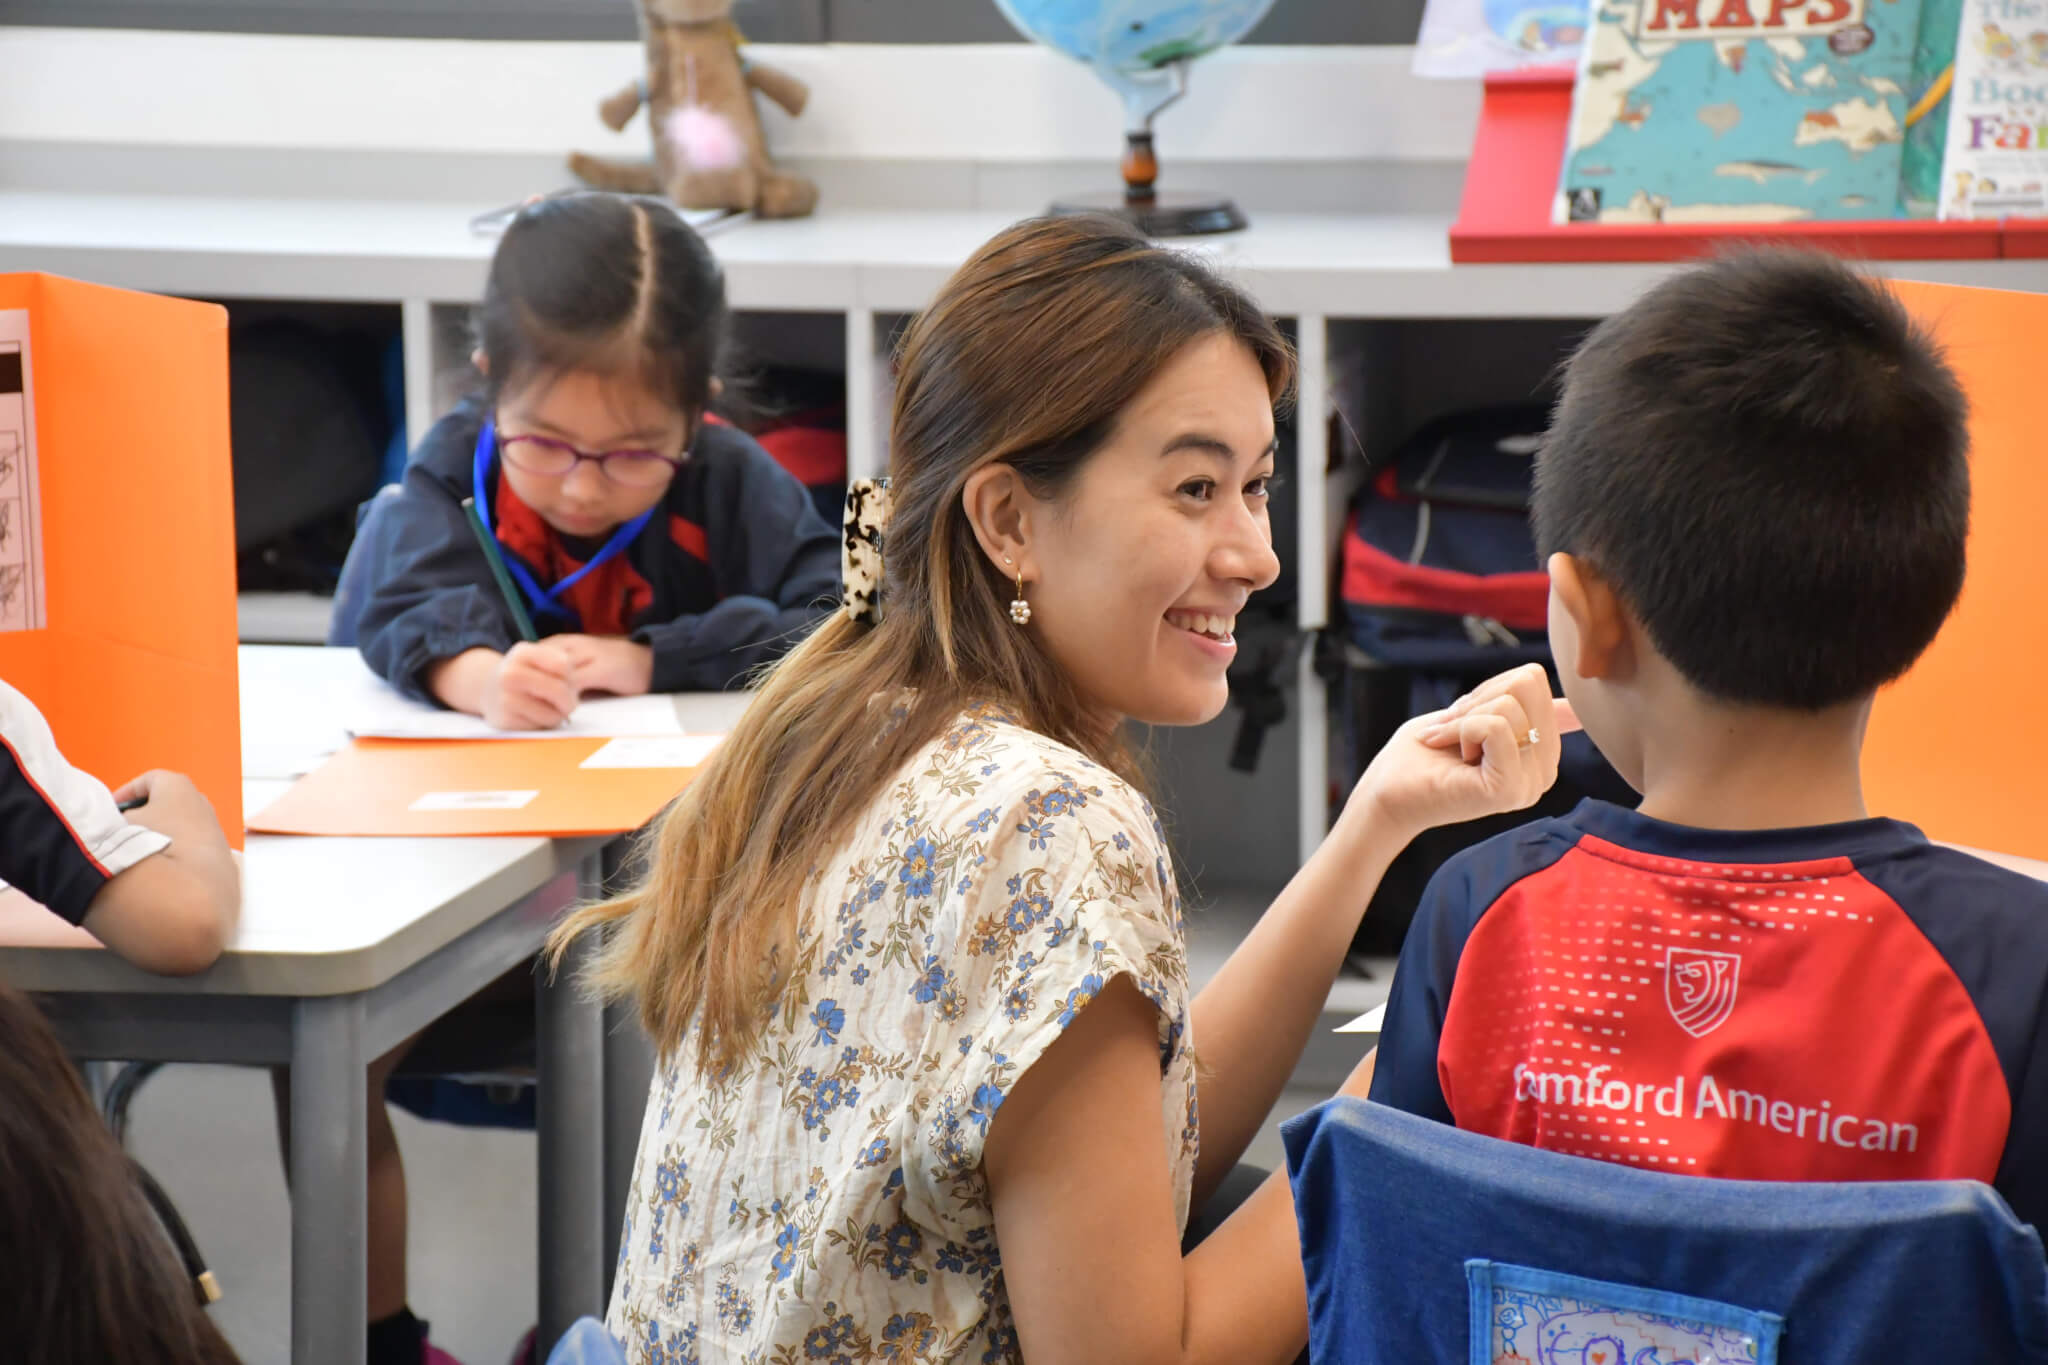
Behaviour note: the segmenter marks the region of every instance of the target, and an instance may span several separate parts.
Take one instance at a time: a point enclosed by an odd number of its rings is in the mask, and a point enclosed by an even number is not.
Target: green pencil
[[[536,642],[539,638],[525,607],[501,557],[501,552],[495,538],[485,526],[472,498],[464,498],[461,504],[472,531],[478,542],[498,588],[511,612],[523,639],[528,642]]]

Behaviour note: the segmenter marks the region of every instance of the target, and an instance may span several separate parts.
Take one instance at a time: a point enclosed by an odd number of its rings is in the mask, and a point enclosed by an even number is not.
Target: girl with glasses
[[[840,581],[838,539],[803,486],[747,435],[710,417],[728,319],[721,273],[707,246],[663,200],[577,192],[533,202],[517,213],[496,250],[476,324],[481,393],[433,426],[411,458],[400,492],[374,501],[357,538],[371,565],[353,635],[367,663],[399,690],[516,730],[559,726],[585,695],[732,689],[803,637],[836,602]],[[383,1095],[408,1041],[369,1067],[369,1365],[449,1365],[407,1305],[405,1175]],[[507,1065],[531,1058],[530,969],[521,967],[462,1010],[466,1019],[498,1014]],[[498,549],[538,640],[526,641],[462,506],[470,498]],[[280,1129],[288,1114],[285,1077],[278,1076]]]
[[[804,488],[748,436],[709,417],[728,320],[720,270],[705,244],[664,201],[580,192],[531,203],[513,219],[495,255],[477,322],[481,395],[435,425],[414,455],[399,496],[375,505],[390,552],[376,568],[355,631],[367,663],[404,693],[474,714],[504,728],[546,730],[564,721],[582,695],[726,689],[784,650],[824,613],[838,589],[837,541]],[[470,497],[494,536],[540,640],[524,642],[460,505]]]

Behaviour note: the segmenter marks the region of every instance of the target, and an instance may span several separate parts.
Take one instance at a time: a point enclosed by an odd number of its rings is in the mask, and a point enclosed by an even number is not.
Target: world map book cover
[[[1763,222],[1889,218],[1897,213],[1907,100],[1922,0],[1593,0],[1592,21],[1582,53],[1554,218],[1558,223]]]

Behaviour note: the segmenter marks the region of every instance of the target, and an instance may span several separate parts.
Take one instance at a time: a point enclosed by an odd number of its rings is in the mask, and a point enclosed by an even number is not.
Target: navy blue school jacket
[[[832,609],[840,590],[839,538],[819,515],[808,492],[750,437],[728,426],[707,423],[649,523],[625,551],[575,586],[553,611],[530,611],[539,634],[625,635],[652,648],[655,692],[730,689],[797,643]],[[484,412],[473,400],[434,424],[410,460],[399,495],[386,510],[388,555],[374,567],[357,626],[357,644],[369,666],[406,695],[432,701],[423,682],[428,667],[477,646],[507,651],[520,637],[460,506],[472,490],[472,458]],[[495,530],[509,560],[522,563],[544,589],[567,577],[599,547],[567,541],[515,498],[494,458],[485,476]]]

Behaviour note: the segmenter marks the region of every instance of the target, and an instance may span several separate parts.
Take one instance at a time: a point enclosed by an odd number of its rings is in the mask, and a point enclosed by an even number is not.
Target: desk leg
[[[607,1296],[618,1265],[619,1248],[642,1121],[653,1081],[655,1062],[652,1045],[640,1023],[637,1007],[624,1003],[606,1010],[604,1021],[604,1090],[605,1094],[604,1213],[606,1284]]]
[[[602,1009],[584,996],[577,979],[596,946],[588,935],[568,951],[552,980],[543,968],[537,983],[538,1049],[539,1276],[539,1351],[544,1355],[577,1318],[604,1312],[604,1122]],[[595,893],[602,875],[595,857],[585,869],[584,894]]]
[[[291,1332],[293,1365],[361,1365],[365,1358],[367,1311],[367,1110],[364,999],[358,996],[304,998],[294,1005],[291,1072],[292,1294]]]

